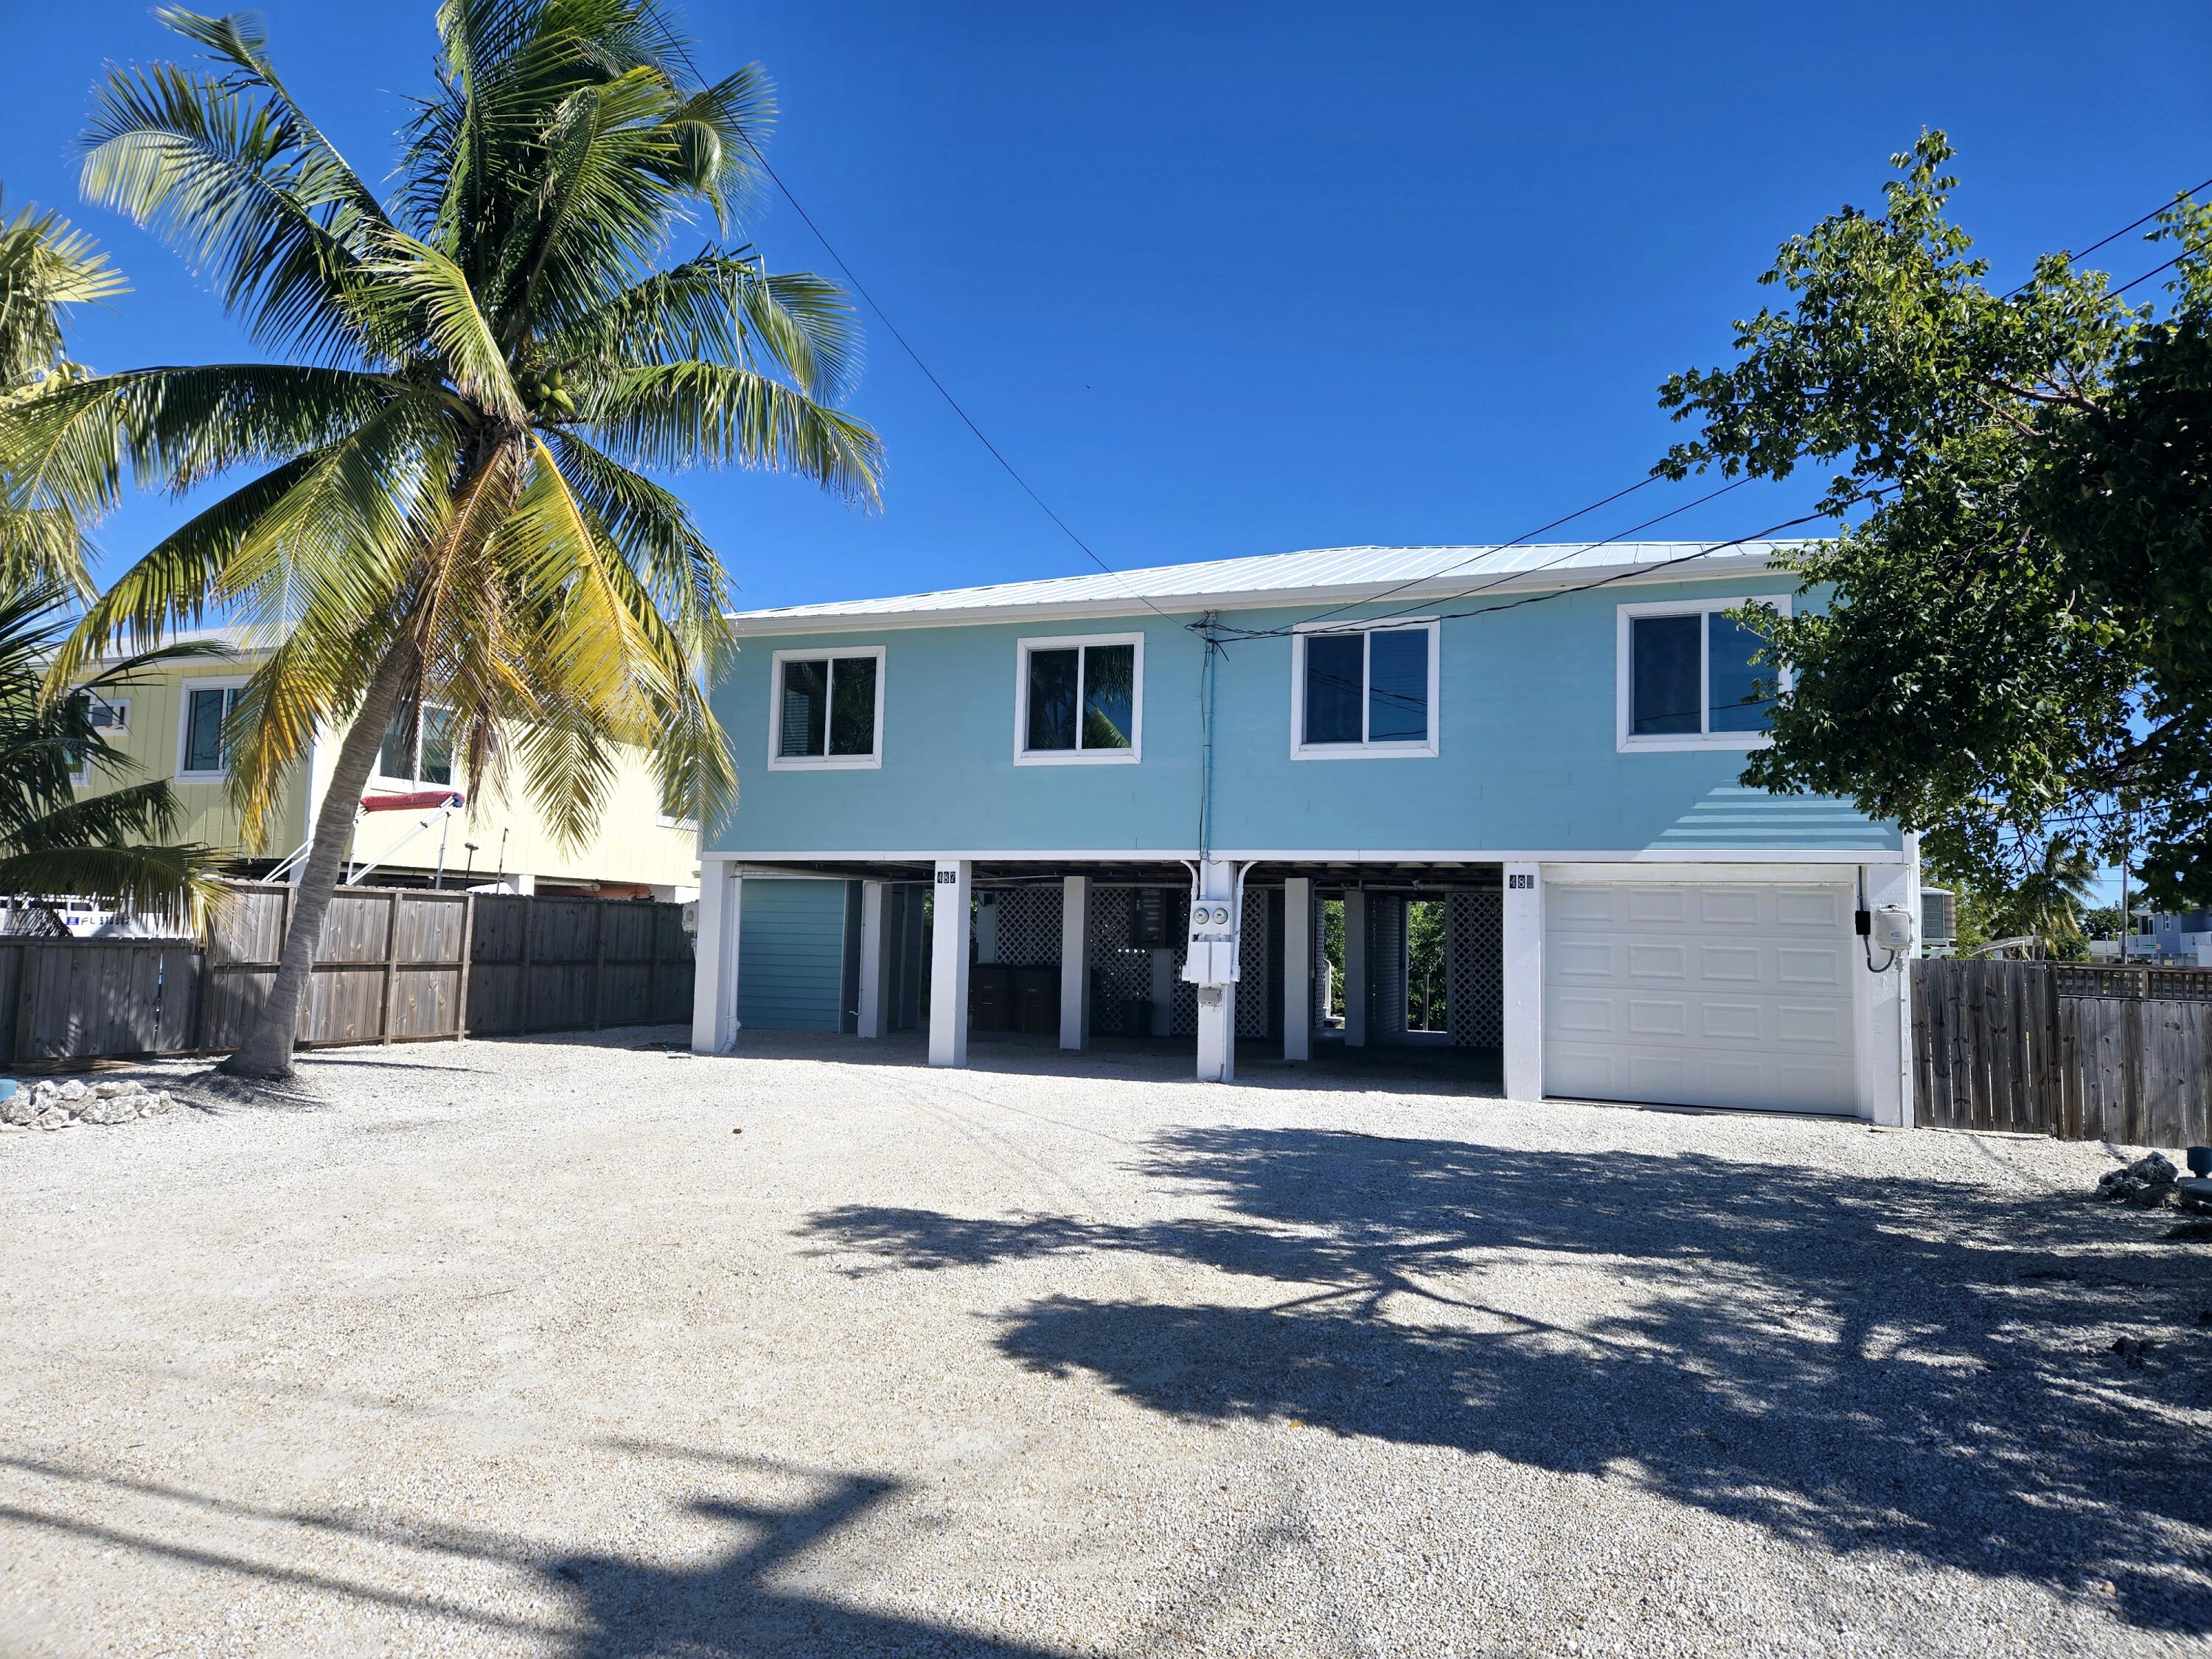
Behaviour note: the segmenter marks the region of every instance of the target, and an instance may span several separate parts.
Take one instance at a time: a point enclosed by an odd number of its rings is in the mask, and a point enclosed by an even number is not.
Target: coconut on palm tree
[[[880,455],[873,433],[837,407],[858,370],[858,326],[841,292],[816,276],[777,275],[726,236],[761,171],[757,146],[773,106],[757,69],[702,82],[679,35],[643,0],[445,0],[437,11],[438,80],[404,134],[394,187],[380,196],[344,160],[284,87],[252,18],[159,14],[212,63],[114,71],[96,99],[82,164],[86,192],[164,235],[204,274],[273,360],[96,375],[0,414],[0,462],[27,505],[94,514],[114,506],[125,477],[170,490],[248,475],[149,552],[93,605],[57,665],[65,674],[116,639],[148,642],[216,607],[272,642],[234,715],[232,789],[251,834],[266,835],[282,781],[320,726],[343,732],[268,1004],[229,1066],[263,1077],[289,1070],[299,1003],[361,790],[394,712],[441,703],[477,789],[513,772],[563,835],[587,835],[611,787],[618,744],[649,747],[667,800],[690,813],[728,798],[735,776],[702,689],[727,649],[725,571],[678,497],[649,474],[707,464],[785,469],[855,501],[873,500]],[[679,233],[704,242],[686,258],[665,257]]]

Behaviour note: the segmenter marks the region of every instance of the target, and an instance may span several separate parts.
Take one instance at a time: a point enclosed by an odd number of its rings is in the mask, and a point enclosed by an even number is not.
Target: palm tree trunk
[[[362,706],[341,744],[332,777],[316,817],[310,853],[301,872],[292,915],[269,997],[245,1038],[221,1069],[234,1075],[271,1079],[290,1076],[301,1002],[319,949],[321,929],[334,893],[340,863],[353,828],[361,796],[401,691],[414,665],[415,649],[404,636],[393,647],[372,678]]]

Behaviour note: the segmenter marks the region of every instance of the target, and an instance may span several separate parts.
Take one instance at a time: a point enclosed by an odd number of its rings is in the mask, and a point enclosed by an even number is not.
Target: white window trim
[[[1709,750],[1743,752],[1771,745],[1771,735],[1765,732],[1709,732],[1638,736],[1632,733],[1632,622],[1638,617],[1694,615],[1700,616],[1700,726],[1710,715],[1710,623],[1702,618],[1753,602],[1769,604],[1784,617],[1790,614],[1791,601],[1789,594],[1738,594],[1722,598],[1643,602],[1620,605],[1617,610],[1616,675],[1616,747],[1620,753]],[[1792,678],[1784,670],[1777,675],[1781,690],[1788,690]]]
[[[228,777],[228,769],[194,770],[188,769],[191,709],[194,692],[238,690],[246,685],[250,677],[234,676],[216,678],[185,679],[181,684],[179,702],[178,732],[174,778],[179,781],[223,781]]]
[[[372,763],[371,783],[389,785],[409,790],[425,788],[460,788],[461,763],[458,752],[453,755],[449,766],[454,776],[451,781],[441,784],[420,777],[424,733],[422,723],[417,720],[413,756],[414,776],[394,776],[381,771],[382,745],[381,740]],[[441,709],[451,717],[456,711],[449,705],[432,702],[425,708]]]
[[[1016,766],[1041,766],[1135,764],[1141,761],[1144,677],[1144,635],[1139,633],[1109,634],[1023,638],[1017,641],[1012,759]],[[1025,746],[1028,721],[1028,657],[1033,650],[1073,649],[1124,644],[1133,646],[1131,746],[1125,749],[1030,750]],[[1080,712],[1083,689],[1081,659],[1079,656],[1079,746],[1080,742]]]
[[[106,729],[110,742],[116,735],[126,738],[130,735],[130,713],[132,700],[128,697],[106,697],[87,690],[82,694],[98,705],[117,712],[120,717],[118,723]],[[83,765],[70,775],[70,785],[75,789],[86,789],[93,783],[94,769],[88,756]]]
[[[1441,638],[1438,617],[1393,618],[1387,621],[1298,624],[1292,633],[1290,752],[1293,760],[1346,760],[1436,757],[1440,752],[1440,701]],[[1423,628],[1429,633],[1427,697],[1427,738],[1423,740],[1307,744],[1304,740],[1306,641],[1311,635],[1409,631]],[[1368,717],[1368,701],[1364,689],[1361,702],[1363,731]],[[1363,687],[1367,683],[1366,656],[1363,656]],[[1371,653],[1371,647],[1363,644],[1363,653]]]
[[[872,646],[781,650],[772,653],[769,703],[767,763],[771,770],[880,769],[882,760],[886,689],[885,647]],[[872,658],[876,663],[874,726],[872,753],[865,756],[818,756],[785,757],[779,753],[784,667],[787,661]]]

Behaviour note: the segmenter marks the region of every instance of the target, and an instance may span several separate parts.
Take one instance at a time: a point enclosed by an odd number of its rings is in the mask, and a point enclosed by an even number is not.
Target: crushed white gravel
[[[182,1103],[163,1120],[0,1137],[0,1653],[12,1655],[2148,1654],[2202,1650],[2212,1629],[2212,1246],[2161,1239],[2179,1218],[2087,1202],[2112,1149],[1811,1121],[1489,1101],[1417,1076],[1250,1070],[1236,1087],[1182,1082],[1176,1060],[976,1043],[975,1070],[929,1072],[915,1042],[748,1036],[727,1059],[666,1053],[670,1030],[352,1051],[308,1058],[295,1097],[230,1096],[181,1066],[139,1069]]]

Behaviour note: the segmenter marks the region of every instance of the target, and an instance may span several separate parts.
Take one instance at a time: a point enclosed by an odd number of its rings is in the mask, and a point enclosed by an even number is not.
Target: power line
[[[1120,581],[1122,575],[1090,547],[1033,487],[976,423],[888,315],[770,164],[749,132],[744,132],[744,142],[764,172],[852,286],[945,403],[995,461],[1070,541],[1104,573]],[[1125,590],[1166,621],[1175,620],[1147,598],[1125,584]]]
[[[1607,538],[1566,549],[1549,559],[1525,569],[1502,573],[1492,580],[1431,600],[1425,599],[1377,616],[1360,619],[1363,626],[1427,608],[1431,604],[1451,605],[1512,581],[1552,568],[1576,556],[1624,540],[1662,522],[1705,504],[1752,482],[1748,476],[1735,479],[1705,495]],[[1346,611],[1377,603],[1393,594],[1435,578],[1428,575],[1410,580],[1371,599],[1352,601],[1291,624],[1269,629],[1241,631],[1239,638],[1280,637]],[[1509,542],[1497,548],[1482,548],[1438,574],[1516,544]],[[1656,474],[1647,477],[1646,483],[1656,481]]]
[[[761,167],[852,286],[944,401],[1003,470],[1084,556],[1164,622],[1176,620],[1146,596],[1127,586],[1121,573],[1100,556],[1042,497],[977,424],[891,319],[773,167],[749,131],[739,134]],[[1279,629],[1237,631],[1239,639],[1275,637],[1343,611],[1378,602],[1492,554],[1521,544],[1657,483],[1660,474],[1650,473],[1617,491],[1505,542],[1482,549],[1452,565],[1399,584],[1370,599],[1345,604]],[[1832,514],[1816,512],[1673,559],[1503,605],[1456,615],[1478,616],[1592,589],[1637,574],[1673,568]],[[1452,604],[1626,538],[1704,504],[1752,481],[1746,477],[1612,537],[1571,550],[1527,571],[1504,573],[1492,581],[1438,601]],[[2094,252],[2168,210],[2174,202],[2212,187],[2209,178],[2067,258],[2071,261]],[[2120,294],[2170,269],[2186,255],[2181,255],[2112,291]],[[1204,622],[1182,624],[1205,636],[1210,651],[1217,641]],[[2025,282],[2006,296],[2009,300],[2028,286]],[[1415,605],[1385,616],[1401,615]]]

